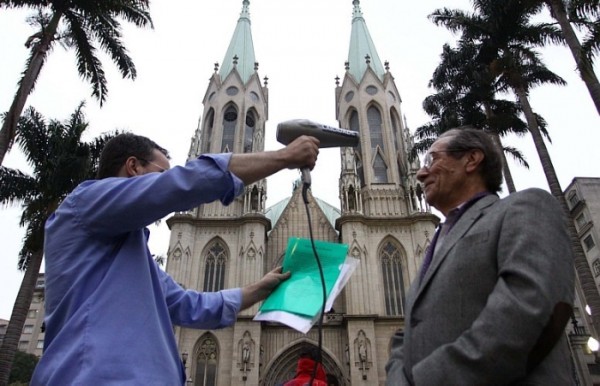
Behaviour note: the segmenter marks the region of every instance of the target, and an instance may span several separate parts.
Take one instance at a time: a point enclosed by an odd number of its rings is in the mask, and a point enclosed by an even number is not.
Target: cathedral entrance
[[[296,374],[296,367],[301,354],[311,349],[317,349],[317,346],[309,342],[301,342],[290,347],[273,360],[265,369],[265,373],[261,382],[261,386],[279,386],[294,378]],[[322,364],[327,375],[328,379],[328,386],[348,386],[349,384],[340,367],[338,362],[333,358],[327,352],[323,351],[322,356]]]

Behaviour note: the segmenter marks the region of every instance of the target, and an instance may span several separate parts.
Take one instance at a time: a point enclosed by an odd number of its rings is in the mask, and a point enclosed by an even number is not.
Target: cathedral
[[[384,382],[390,339],[395,331],[403,326],[404,295],[417,272],[439,219],[431,213],[423,200],[421,188],[415,177],[419,165],[408,158],[413,143],[401,110],[401,99],[388,63],[382,63],[370,35],[358,0],[353,0],[348,56],[343,79],[336,78],[334,111],[340,127],[358,132],[361,140],[356,148],[340,148],[339,204],[331,205],[308,193],[308,207],[314,239],[348,245],[348,254],[361,262],[322,324],[322,361],[330,385],[378,385]],[[173,215],[167,221],[171,231],[166,271],[183,286],[208,291],[244,286],[258,280],[267,272],[281,264],[289,237],[310,238],[308,218],[299,183],[289,197],[270,207],[266,207],[267,181],[263,180],[245,187],[244,193],[228,206],[215,202]],[[234,327],[208,331],[176,327],[175,331],[189,385],[277,385],[294,377],[298,358],[305,349],[318,347],[319,333],[316,325],[306,335],[278,323],[252,321],[258,309],[256,305],[240,313]],[[190,146],[188,160],[203,153],[263,151],[269,96],[266,79],[261,83],[253,46],[248,0],[243,0],[241,13],[221,66],[216,64],[203,99],[204,108]]]
[[[294,377],[298,359],[304,351],[320,347],[328,385],[384,385],[391,338],[395,331],[404,327],[404,301],[409,285],[416,276],[439,219],[429,210],[416,176],[420,161],[410,161],[409,156],[414,144],[401,110],[401,99],[388,63],[382,63],[370,35],[358,0],[353,0],[348,56],[345,60],[345,75],[335,80],[335,115],[340,127],[358,132],[360,140],[357,147],[340,149],[339,202],[331,204],[311,195],[310,188],[304,201],[302,184],[296,183],[289,197],[267,208],[267,180],[262,180],[245,187],[245,191],[228,206],[215,202],[174,214],[166,221],[171,230],[166,270],[182,287],[204,291],[241,287],[257,281],[269,271],[282,264],[288,241],[292,236],[348,245],[348,256],[360,262],[320,327],[316,324],[306,335],[279,323],[254,321],[259,304],[240,313],[234,326],[218,330],[199,330],[175,327],[175,334],[185,371],[188,386],[279,385]],[[241,13],[221,66],[216,64],[203,99],[204,108],[191,142],[188,160],[205,153],[234,152],[259,152],[264,150],[269,95],[266,78],[261,82],[253,45],[248,0],[243,0]],[[578,234],[594,276],[596,290],[600,284],[600,209],[600,179],[577,177],[568,187],[565,194]],[[569,338],[573,376],[576,385],[600,385],[600,358],[596,336],[583,296],[583,283],[577,280],[574,312],[565,332]],[[40,273],[18,348],[38,356],[42,355],[45,277]],[[0,320],[0,342],[5,334],[7,321]]]

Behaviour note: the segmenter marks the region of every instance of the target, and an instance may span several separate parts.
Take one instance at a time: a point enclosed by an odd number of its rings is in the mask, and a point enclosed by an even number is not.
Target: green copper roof
[[[370,59],[370,66],[383,82],[384,70],[383,66],[370,35],[361,11],[359,0],[353,0],[353,6],[354,4],[350,45],[348,57],[349,71],[356,81],[360,82],[364,74],[368,67],[366,56],[368,55]]]
[[[275,226],[279,218],[289,203],[291,197],[288,197],[266,209],[265,216],[272,221],[271,222],[272,226]],[[341,214],[340,210],[324,201],[318,198],[314,197],[316,202],[334,229],[335,227],[335,221],[339,218]]]
[[[243,0],[243,4],[242,11],[238,20],[237,25],[225,56],[219,71],[220,79],[225,79],[231,72],[235,67],[241,77],[242,81],[246,83],[255,71],[255,56],[251,31],[251,23],[249,13],[249,0]]]

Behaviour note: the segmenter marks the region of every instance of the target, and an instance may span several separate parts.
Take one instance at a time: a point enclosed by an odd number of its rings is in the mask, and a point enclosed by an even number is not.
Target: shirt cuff
[[[233,196],[227,196],[221,200],[224,205],[227,205],[231,203],[235,197],[239,196],[243,191],[245,186],[242,180],[233,173],[229,171],[228,166],[233,153],[218,153],[216,154],[205,154],[198,157],[199,159],[204,158],[208,158],[213,160],[218,168],[220,170],[231,177],[234,190],[233,192]]]
[[[237,314],[240,312],[242,300],[242,292],[241,288],[235,288],[233,289],[226,289],[220,291],[223,298],[224,306],[223,312],[224,320],[231,320],[235,321],[237,318]]]

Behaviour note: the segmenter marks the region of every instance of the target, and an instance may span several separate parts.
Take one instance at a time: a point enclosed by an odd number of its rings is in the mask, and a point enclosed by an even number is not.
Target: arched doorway
[[[278,386],[290,379],[294,378],[297,364],[300,354],[308,350],[318,348],[309,341],[304,341],[291,346],[274,358],[267,367],[260,383],[261,386]],[[338,386],[348,386],[349,384],[337,362],[328,352],[322,351],[322,363],[331,385]]]

